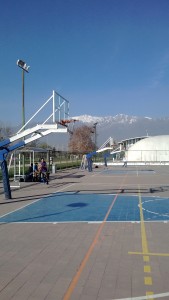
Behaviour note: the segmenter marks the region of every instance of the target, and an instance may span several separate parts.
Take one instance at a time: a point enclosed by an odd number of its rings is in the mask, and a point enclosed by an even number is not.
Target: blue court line
[[[0,219],[0,223],[21,222],[94,222],[103,221],[106,214],[115,196],[116,195],[104,194],[83,194],[61,193],[57,193],[44,198],[18,210],[1,217]],[[107,221],[121,222],[126,221],[140,221],[140,213],[138,196],[133,196],[119,195],[108,217]],[[142,204],[144,217],[144,221],[169,221],[169,198],[142,197]]]

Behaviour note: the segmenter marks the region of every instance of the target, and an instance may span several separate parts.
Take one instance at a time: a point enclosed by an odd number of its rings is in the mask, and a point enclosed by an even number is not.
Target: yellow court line
[[[144,252],[146,256],[148,252],[149,254],[148,245],[147,239],[145,226],[143,212],[141,197],[140,188],[138,194],[139,196],[139,202],[140,212],[141,228],[142,245],[143,254]]]
[[[147,253],[141,252],[128,252],[128,254],[139,255],[144,255],[142,256],[146,255],[151,256],[155,256],[168,257],[169,255],[169,253],[155,253],[147,252],[149,253],[145,252]]]
[[[146,294],[147,297],[148,295],[148,299],[153,300],[154,300],[154,296],[153,298],[154,294],[154,293],[150,291],[147,291]]]
[[[150,258],[149,256],[145,255],[143,257],[143,261],[145,262],[149,262]]]
[[[136,255],[151,256],[155,256],[168,257],[169,255],[169,253],[152,253],[148,251],[148,244],[146,234],[146,232],[144,220],[143,211],[141,197],[141,193],[139,188],[139,201],[140,213],[141,229],[142,245],[142,252],[133,252],[131,251],[127,253],[130,254]],[[144,257],[144,261],[149,261],[148,257]]]
[[[149,265],[145,265],[144,268],[144,272],[147,273],[151,273],[151,267]]]
[[[145,285],[152,285],[152,278],[150,277],[144,277],[144,281]]]
[[[138,188],[139,202],[140,213],[141,229],[142,247],[142,251],[144,254],[143,259],[144,263],[146,260],[148,263],[149,259],[149,254],[148,243],[147,238],[145,225],[144,220],[143,210],[142,203],[140,188]],[[150,276],[145,276],[144,278],[144,282],[145,286],[152,286],[152,277]],[[150,273],[151,275],[151,266],[149,265],[145,265],[144,268],[144,272],[146,273]],[[154,299],[152,296],[150,299]],[[146,296],[148,292],[147,290],[146,294]]]

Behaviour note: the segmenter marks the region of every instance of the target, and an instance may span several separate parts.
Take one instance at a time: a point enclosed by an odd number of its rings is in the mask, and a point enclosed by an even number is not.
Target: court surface
[[[77,222],[94,222],[103,221],[107,211],[112,202],[115,198],[115,195],[100,194],[62,193],[57,193],[50,196],[43,198],[38,201],[28,205],[23,208],[19,209],[0,218],[0,223],[5,222]],[[109,222],[114,222],[118,221],[125,222],[140,221],[140,214],[139,197],[132,195],[119,195],[116,200],[106,221]],[[169,198],[153,197],[148,196],[146,197],[142,197],[142,206],[144,217],[144,221],[169,221]]]
[[[90,173],[78,169],[66,170],[51,176],[49,186],[42,183],[22,183],[21,188],[12,190],[12,199],[5,201],[1,187],[0,202],[0,299],[4,299],[61,300],[101,300],[119,299],[124,300],[163,299],[169,299],[169,166],[130,166],[126,168],[120,167],[96,168]]]

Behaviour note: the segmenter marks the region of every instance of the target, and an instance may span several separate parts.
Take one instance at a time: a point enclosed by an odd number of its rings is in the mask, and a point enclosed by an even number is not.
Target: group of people
[[[87,170],[90,172],[92,172],[93,166],[92,153],[90,154],[86,154],[88,155],[84,154],[82,157],[82,159],[80,168],[83,170],[89,169]]]
[[[36,181],[43,182],[48,184],[49,176],[49,174],[47,168],[47,164],[43,157],[38,161],[40,162],[35,162],[34,167],[33,164],[31,164],[28,170],[28,174],[26,175],[27,177],[27,181]]]
[[[83,170],[89,169],[88,170],[90,173],[92,170],[92,166],[93,162],[92,159],[92,155],[96,154],[96,152],[91,152],[93,153],[86,154],[85,153],[82,157],[80,169]],[[104,155],[104,166],[107,167],[107,159],[108,155],[106,152]],[[127,161],[126,157],[123,157],[123,167],[127,167]]]

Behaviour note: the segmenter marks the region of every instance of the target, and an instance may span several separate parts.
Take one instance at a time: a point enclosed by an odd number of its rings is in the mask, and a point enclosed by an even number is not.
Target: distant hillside
[[[144,136],[149,135],[149,136],[169,134],[169,118],[156,118],[144,117],[132,116],[121,114],[113,116],[100,117],[87,115],[76,116],[72,118],[77,120],[80,122],[75,122],[75,128],[83,124],[94,126],[95,123],[97,123],[96,127],[97,139],[97,146],[99,147],[110,137],[111,137],[118,142],[124,139],[135,137]],[[51,134],[42,139],[39,140],[40,143],[44,140],[53,147],[54,147],[58,150],[66,150],[69,140],[69,134]],[[69,125],[72,126],[72,123]]]
[[[157,135],[169,134],[169,118],[158,118],[142,117],[132,116],[121,114],[113,116],[101,117],[86,115],[84,115],[73,117],[74,119],[79,120],[78,125],[82,124],[86,124],[91,126],[96,123],[97,141],[98,146],[104,143],[110,136],[116,140],[116,141],[120,141],[124,139],[135,137],[148,135],[152,136]]]

